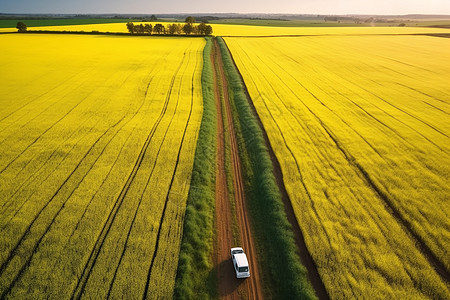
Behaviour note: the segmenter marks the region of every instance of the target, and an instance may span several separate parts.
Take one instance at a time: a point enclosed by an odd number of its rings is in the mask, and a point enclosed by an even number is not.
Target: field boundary
[[[67,31],[45,30],[28,30],[24,32],[12,31],[14,32],[0,32],[0,34],[14,34],[18,33],[23,34],[62,34],[85,35],[95,35],[118,36],[128,36],[151,37],[180,37],[182,38],[205,37],[205,35],[166,34],[150,34],[121,32],[105,32],[93,30],[94,31]],[[450,33],[401,33],[387,34],[379,33],[377,34],[367,34],[369,35],[361,34],[301,34],[293,35],[295,34],[267,35],[244,36],[240,35],[223,35],[219,37],[248,38],[268,38],[291,37],[316,37],[361,36],[426,36],[444,38],[450,38]],[[206,36],[207,37],[215,37],[214,35]]]
[[[191,34],[187,35],[183,34],[156,34],[134,33],[132,34],[128,32],[105,32],[93,30],[94,31],[72,31],[50,30],[26,30],[28,31],[21,32],[15,31],[17,32],[3,32],[11,34],[13,33],[24,34],[69,34],[92,35],[106,35],[129,36],[152,37],[180,37],[184,38],[201,37],[205,39],[205,35]],[[206,36],[207,38],[211,36]]]
[[[227,37],[236,38],[270,38],[289,37],[293,37],[297,38],[302,37],[329,37],[358,36],[363,36],[367,37],[372,36],[428,36],[437,37],[450,38],[450,33],[391,33],[393,34],[385,33],[378,33],[374,34],[291,34],[269,35],[255,35],[251,36],[239,35],[234,35],[220,36],[223,38]]]
[[[327,290],[311,285],[308,271],[302,264],[298,254],[299,250],[296,244],[292,227],[288,219],[282,200],[282,195],[275,177],[275,168],[270,156],[261,126],[249,103],[251,101],[247,94],[245,85],[226,44],[222,38],[218,38],[223,58],[224,65],[230,88],[234,122],[238,140],[239,153],[243,162],[243,173],[246,184],[245,189],[248,200],[249,209],[257,243],[257,249],[265,249],[257,252],[261,255],[260,264],[262,271],[262,278],[266,293],[269,292],[268,296],[280,298],[313,298],[328,299]]]

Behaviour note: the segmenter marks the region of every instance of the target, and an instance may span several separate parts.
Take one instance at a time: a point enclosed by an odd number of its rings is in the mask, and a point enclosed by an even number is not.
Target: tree
[[[144,31],[149,34],[153,33],[152,32],[152,25],[150,24],[145,24],[144,27]]]
[[[194,28],[193,28],[192,24],[188,23],[184,25],[182,29],[185,34],[188,35],[193,32]]]
[[[135,30],[135,27],[133,23],[132,22],[128,22],[126,25],[128,30],[131,34],[134,34]]]
[[[27,27],[26,24],[22,22],[18,22],[16,28],[17,28],[19,32],[25,32],[27,31]]]
[[[150,21],[155,22],[153,21],[157,21],[157,17],[153,14],[152,16],[151,14]]]
[[[180,24],[175,24],[176,26],[176,32],[179,36],[183,31],[183,26]]]
[[[199,26],[197,26],[193,25],[193,32],[192,33],[196,35],[200,35],[201,34],[200,31]]]
[[[213,32],[212,26],[210,25],[206,25],[205,31],[205,35],[211,35]]]
[[[153,31],[159,34],[161,34],[161,32],[165,31],[165,29],[164,25],[163,25],[159,23],[157,25],[156,23],[153,29]]]
[[[175,24],[169,24],[168,27],[168,33],[172,35],[173,35],[177,32],[178,26],[178,25],[174,23]]]
[[[144,33],[144,26],[145,25],[141,24],[138,26],[138,30],[136,30],[140,33]]]
[[[195,18],[191,16],[189,16],[185,19],[185,23],[186,23],[190,24],[195,23]]]
[[[203,35],[204,33],[206,24],[203,22],[201,23],[197,26],[197,29],[198,33]]]
[[[203,22],[197,26],[197,33],[203,35],[208,35],[212,34],[212,27],[209,25],[207,25]]]

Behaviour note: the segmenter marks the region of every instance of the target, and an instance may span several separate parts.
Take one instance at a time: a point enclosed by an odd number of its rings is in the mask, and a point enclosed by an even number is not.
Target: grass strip
[[[247,100],[243,84],[226,45],[220,36],[218,40],[230,91],[230,97],[239,149],[239,153],[241,158],[247,198],[251,217],[258,248],[265,251],[257,251],[260,256],[261,274],[265,288],[265,292],[269,298],[286,299],[315,299],[316,296],[309,280],[306,268],[301,263],[291,226],[285,213],[281,195],[277,184],[271,159],[265,141],[262,130]]]
[[[212,45],[212,39],[207,36],[203,56],[202,86],[203,98],[203,115],[197,144],[190,189],[187,202],[179,260],[174,292],[174,299],[202,299],[217,298],[217,276],[213,269],[213,264],[211,260],[213,250],[214,232],[215,186],[215,178],[217,114],[214,97],[213,71],[210,57]]]

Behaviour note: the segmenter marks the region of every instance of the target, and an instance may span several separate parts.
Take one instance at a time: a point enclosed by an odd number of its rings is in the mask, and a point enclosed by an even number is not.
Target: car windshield
[[[248,267],[239,267],[239,272],[248,272]]]
[[[243,250],[233,250],[233,254],[236,254],[243,253]]]

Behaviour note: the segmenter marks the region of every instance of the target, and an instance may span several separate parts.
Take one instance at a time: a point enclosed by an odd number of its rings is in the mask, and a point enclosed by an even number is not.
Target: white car
[[[245,278],[250,277],[249,265],[248,262],[247,257],[242,248],[238,247],[234,247],[236,248],[231,248],[231,256],[234,268],[235,268],[237,278]]]

